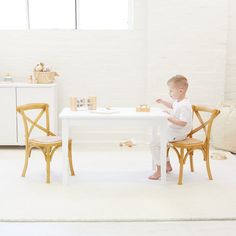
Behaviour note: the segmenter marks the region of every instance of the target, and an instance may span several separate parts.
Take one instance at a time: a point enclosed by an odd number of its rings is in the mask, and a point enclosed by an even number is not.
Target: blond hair
[[[188,82],[187,78],[181,75],[175,75],[175,76],[171,78],[167,81],[167,85],[173,84],[175,87],[184,89],[186,91],[188,87]]]

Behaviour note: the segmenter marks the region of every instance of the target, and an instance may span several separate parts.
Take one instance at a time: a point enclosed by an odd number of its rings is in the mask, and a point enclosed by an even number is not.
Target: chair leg
[[[171,147],[167,146],[166,153],[166,158],[169,158],[169,154],[170,148]]]
[[[190,168],[191,172],[194,172],[193,157],[193,152],[194,151],[190,152]]]
[[[29,159],[31,156],[32,147],[29,151]]]
[[[73,176],[75,175],[73,167],[72,156],[72,140],[69,140],[68,145],[68,154],[69,164],[72,177]]]
[[[182,185],[183,175],[183,169],[184,161],[183,163],[184,154],[184,150],[182,147],[180,150],[180,157],[179,161],[180,165],[179,170],[179,174],[178,185]]]
[[[206,162],[206,166],[209,180],[213,180],[210,168],[209,152],[209,151],[208,149],[206,152],[203,153],[205,153],[204,158]]]
[[[29,153],[32,151],[28,148],[26,148],[25,153],[25,158],[24,167],[22,173],[22,177],[25,177],[28,165],[29,155]]]
[[[50,181],[50,160],[51,162],[50,153],[50,148],[47,148],[46,151],[46,181],[49,185]]]
[[[166,153],[166,157],[170,157],[169,156],[170,147],[167,147]]]

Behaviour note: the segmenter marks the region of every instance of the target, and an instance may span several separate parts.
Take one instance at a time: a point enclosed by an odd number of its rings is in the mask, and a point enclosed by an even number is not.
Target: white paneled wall
[[[223,99],[225,94],[227,98],[236,99],[236,22],[236,3],[232,0],[134,0],[134,29],[130,31],[52,31],[0,31],[0,78],[9,71],[18,80],[26,80],[36,63],[42,61],[52,66],[61,75],[58,80],[59,94],[59,111],[63,107],[68,105],[68,98],[73,95],[80,97],[94,95],[98,97],[98,105],[103,106],[134,106],[146,102],[153,106],[156,97],[162,97],[169,98],[166,83],[167,79],[176,74],[184,74],[189,78],[190,82],[189,96],[194,103],[214,104]],[[228,1],[230,1],[231,7],[228,7]]]

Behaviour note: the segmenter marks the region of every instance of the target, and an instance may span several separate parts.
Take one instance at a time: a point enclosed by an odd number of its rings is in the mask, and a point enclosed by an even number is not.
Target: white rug
[[[45,163],[40,152],[33,150],[26,177],[20,177],[24,160],[24,149],[0,149],[0,221],[102,221],[154,221],[177,220],[193,220],[236,219],[236,157],[232,156],[226,160],[212,160],[211,164],[214,181],[208,181],[205,167],[199,152],[195,158],[195,173],[190,173],[188,162],[185,166],[184,175],[184,181],[182,186],[177,186],[178,168],[177,158],[172,154],[172,161],[174,169],[172,173],[167,175],[167,183],[164,185],[159,182],[146,179],[151,172],[151,157],[147,148],[140,148],[128,149],[116,147],[111,148],[105,147],[99,150],[82,148],[78,147],[73,153],[76,176],[70,178],[70,184],[62,187],[61,180],[61,151],[57,152],[53,161],[51,173],[52,182],[49,186],[45,182]]]

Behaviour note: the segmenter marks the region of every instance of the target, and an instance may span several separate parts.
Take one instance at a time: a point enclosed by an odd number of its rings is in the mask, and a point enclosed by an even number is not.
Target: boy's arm
[[[172,103],[169,102],[162,99],[157,99],[156,102],[159,103],[160,103],[171,109],[173,108]]]
[[[168,122],[169,121],[174,124],[179,126],[183,127],[188,123],[184,121],[178,119],[173,116],[169,116],[168,118]]]

